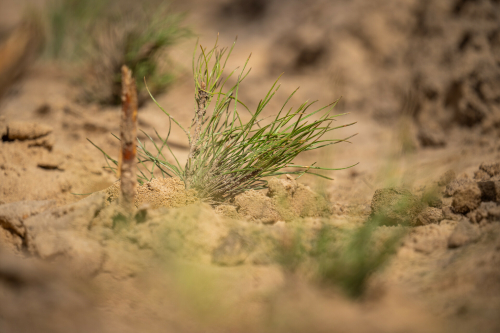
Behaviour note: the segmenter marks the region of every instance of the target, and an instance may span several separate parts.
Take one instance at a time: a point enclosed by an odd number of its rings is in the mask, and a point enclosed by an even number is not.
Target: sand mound
[[[268,181],[269,189],[267,193],[251,190],[238,195],[234,200],[235,209],[225,208],[219,208],[219,212],[229,217],[233,217],[237,216],[248,220],[266,224],[273,223],[280,221],[290,221],[298,218],[327,216],[331,214],[331,210],[326,199],[316,193],[307,186],[299,183],[291,175],[286,175],[284,179],[273,178]]]
[[[161,179],[155,179],[138,187],[136,191],[135,202],[134,201],[136,207],[140,207],[146,205],[153,209],[163,207],[167,208],[182,207],[198,201],[195,190],[186,190],[183,182],[176,178],[165,178]],[[120,195],[120,186],[119,182],[115,182],[113,185],[104,191],[109,203],[116,201]]]

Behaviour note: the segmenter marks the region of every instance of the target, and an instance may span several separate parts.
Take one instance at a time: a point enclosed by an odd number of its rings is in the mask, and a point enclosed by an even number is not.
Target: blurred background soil
[[[324,182],[305,176],[299,180],[327,198],[336,224],[349,228],[354,211],[366,217],[370,212],[370,202],[377,189],[393,186],[409,187],[421,192],[450,169],[462,179],[473,179],[481,163],[500,162],[500,1],[491,0],[337,0],[187,0],[170,2],[169,12],[186,14],[181,23],[191,31],[167,48],[172,80],[158,97],[158,103],[183,124],[189,127],[194,109],[191,59],[196,37],[203,46],[211,47],[218,35],[219,46],[230,46],[238,35],[238,41],[227,66],[231,69],[242,64],[251,52],[251,73],[241,86],[238,95],[252,111],[282,72],[280,91],[267,108],[266,115],[274,115],[291,92],[301,86],[291,102],[296,107],[306,100],[319,100],[323,106],[343,96],[333,112],[349,114],[338,118],[339,125],[356,122],[353,126],[331,132],[332,137],[341,138],[358,133],[351,141],[299,156],[298,162],[340,169],[360,162],[355,168],[328,173],[335,181]],[[289,278],[277,266],[245,261],[243,265],[224,267],[204,261],[178,261],[149,253],[158,250],[153,246],[126,245],[97,236],[75,222],[84,246],[72,248],[68,257],[76,266],[66,266],[58,249],[33,250],[37,260],[16,250],[15,237],[5,231],[0,238],[12,251],[0,249],[0,332],[9,332],[60,332],[194,331],[441,332],[500,331],[500,233],[497,222],[488,225],[470,246],[449,249],[449,238],[459,221],[458,216],[452,225],[424,225],[414,229],[385,270],[373,275],[364,301],[353,301],[329,289],[314,288],[300,279]],[[44,23],[25,19],[47,8],[49,1],[0,0],[0,205],[32,200],[51,200],[53,207],[77,207],[58,212],[58,218],[79,210],[78,201],[88,194],[108,188],[117,178],[107,169],[102,155],[86,138],[116,157],[120,146],[110,133],[119,134],[120,106],[86,98],[90,81],[94,90],[109,96],[110,84],[101,80],[102,68],[85,62],[51,58],[41,48],[50,42],[42,32]],[[196,212],[169,212],[170,219],[198,221],[201,226],[186,227],[186,235],[201,228],[200,240],[192,241],[201,253],[218,247],[217,238],[235,227],[204,205]],[[139,128],[149,133],[169,131],[166,116],[146,97],[139,111]],[[182,131],[174,127],[169,142],[180,160],[186,160],[189,147]],[[88,220],[95,218],[103,207],[92,212],[85,208]],[[119,6],[134,8],[136,2],[122,1]],[[236,227],[248,228],[241,218]],[[45,207],[27,215],[43,214]],[[51,243],[53,237],[35,242]],[[159,2],[150,0],[153,9]],[[91,54],[99,62],[99,53]]]

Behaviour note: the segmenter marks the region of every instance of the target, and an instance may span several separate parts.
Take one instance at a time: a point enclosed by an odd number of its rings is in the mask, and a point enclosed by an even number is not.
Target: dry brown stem
[[[186,179],[185,177],[186,188],[190,188],[190,177],[194,171],[191,168],[191,163],[195,158],[198,146],[198,143],[203,123],[204,118],[206,111],[206,104],[209,94],[205,91],[206,87],[205,82],[201,82],[201,89],[198,90],[197,103],[197,109],[194,117],[191,126],[195,128],[194,135],[190,144],[190,151],[188,156],[188,160],[186,164]]]
[[[135,81],[132,77],[132,72],[127,66],[122,65],[122,113],[120,127],[121,149],[118,172],[121,179],[121,198],[120,203],[124,208],[129,209],[133,207],[136,183],[136,150],[137,128],[137,91]]]

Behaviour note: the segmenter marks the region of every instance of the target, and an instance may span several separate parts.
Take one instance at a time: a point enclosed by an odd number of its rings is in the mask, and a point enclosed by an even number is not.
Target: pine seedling
[[[177,74],[173,65],[173,60],[168,57],[168,48],[192,34],[182,22],[185,15],[173,13],[168,4],[159,4],[155,1],[147,0],[137,4],[116,0],[49,0],[44,15],[48,33],[47,55],[54,59],[85,63],[85,69],[75,79],[83,87],[78,99],[84,102],[97,102],[103,104],[121,104],[121,68],[123,64],[131,69],[137,85],[138,102],[140,106],[149,98],[142,79],[146,76],[152,92],[156,94],[163,93],[174,80]]]
[[[235,43],[229,48],[219,48],[216,42],[213,48],[208,49],[201,46],[198,54],[198,43],[194,50],[192,66],[195,88],[195,113],[191,125],[186,129],[160,105],[150,93],[152,99],[167,116],[169,121],[169,130],[165,137],[156,132],[160,145],[152,137],[145,133],[154,146],[154,151],[147,150],[145,143],[138,141],[138,156],[140,167],[139,182],[148,181],[155,177],[155,168],[165,177],[178,176],[185,184],[187,189],[196,189],[200,199],[213,204],[224,202],[245,191],[267,188],[266,178],[286,174],[296,174],[297,178],[305,174],[309,174],[328,179],[332,179],[317,172],[321,170],[339,170],[347,168],[332,169],[311,165],[297,165],[292,162],[300,153],[325,147],[336,143],[345,142],[354,135],[341,139],[325,139],[324,135],[338,128],[349,126],[355,123],[332,127],[333,122],[342,114],[332,115],[331,111],[338,101],[309,112],[315,102],[305,102],[295,109],[284,109],[297,90],[292,93],[278,112],[266,124],[261,118],[264,110],[279,89],[278,78],[252,113],[238,97],[240,84],[246,78],[250,71],[247,67],[250,55],[241,70],[235,69],[224,78],[223,74],[229,57],[233,50]],[[168,142],[172,122],[183,130],[189,142],[189,154],[184,168],[172,152]],[[240,114],[240,109],[246,109],[251,115],[250,120],[244,122]],[[165,155],[165,147],[175,159],[175,163],[169,162]],[[235,78],[236,82],[226,90],[230,78]],[[116,165],[116,161],[103,152],[106,158]]]

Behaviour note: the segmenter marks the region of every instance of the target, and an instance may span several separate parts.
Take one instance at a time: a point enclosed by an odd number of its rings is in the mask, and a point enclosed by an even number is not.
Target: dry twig
[[[122,68],[122,113],[120,127],[121,151],[118,170],[121,181],[121,203],[124,208],[128,209],[133,206],[136,184],[136,152],[137,130],[137,91],[135,81],[132,77],[132,72],[125,64]]]

